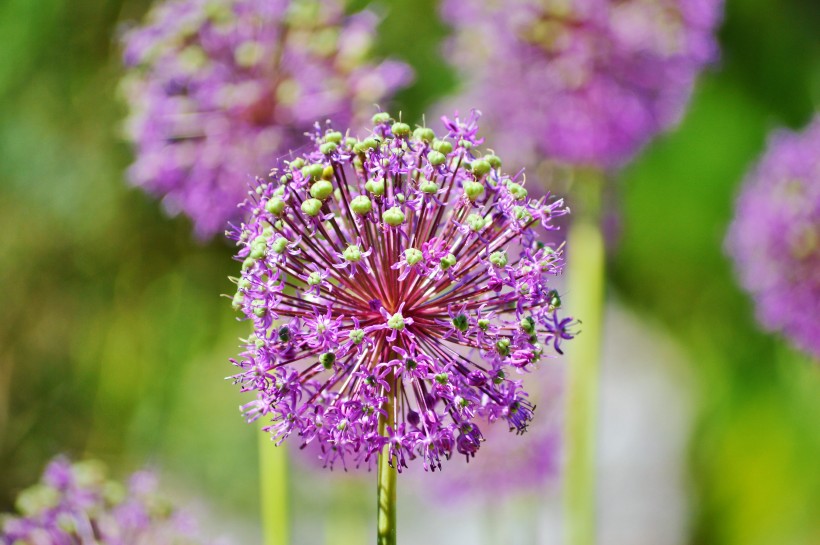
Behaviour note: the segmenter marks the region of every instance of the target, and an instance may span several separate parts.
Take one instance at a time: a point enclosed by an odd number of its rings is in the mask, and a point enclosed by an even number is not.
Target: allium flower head
[[[5,517],[2,521],[1,545],[192,545],[205,542],[195,538],[195,523],[187,516],[176,510],[168,501],[158,494],[156,476],[144,471],[132,474],[127,486],[106,479],[105,470],[101,464],[91,461],[72,464],[68,460],[58,457],[48,464],[39,483],[22,492],[17,499],[18,515]]]
[[[504,420],[512,430],[524,432],[534,411],[517,375],[536,368],[572,337],[572,319],[559,317],[560,297],[550,282],[562,267],[561,250],[539,242],[539,234],[554,228],[553,219],[568,212],[561,200],[528,198],[523,173],[505,175],[499,156],[480,153],[476,112],[463,121],[444,118],[445,130],[437,136],[430,127],[415,128],[379,112],[371,137],[360,140],[318,126],[310,150],[271,171],[271,183],[261,182],[245,204],[249,219],[232,233],[238,244],[242,271],[233,305],[253,323],[253,332],[237,365],[240,369],[234,380],[257,397],[243,408],[250,421],[263,417],[272,421],[266,429],[279,441],[295,432],[304,443],[318,442],[326,464],[368,461],[386,445],[399,470],[410,459],[422,457],[425,468],[434,469],[454,452],[473,457],[484,437],[475,419]]]
[[[616,167],[631,159],[648,140],[680,119],[699,71],[716,57],[717,47],[713,33],[720,18],[722,0],[444,0],[444,19],[455,27],[455,34],[449,45],[449,56],[464,73],[467,91],[455,104],[474,104],[492,116],[487,119],[500,151],[517,153],[524,162],[543,157],[599,167]]]
[[[754,296],[758,320],[768,329],[782,332],[800,348],[820,359],[820,230],[820,117],[817,117],[802,135],[781,130],[771,137],[766,152],[748,175],[736,205],[736,212],[727,237],[727,249],[733,260],[742,285]]]
[[[411,77],[408,66],[391,60],[377,64],[368,61],[377,18],[369,11],[346,16],[343,0],[171,0],[155,6],[145,25],[124,34],[125,61],[130,70],[122,85],[130,110],[126,131],[136,150],[136,159],[129,172],[130,180],[150,193],[164,198],[166,209],[190,215],[201,238],[223,231],[228,220],[237,218],[236,203],[241,200],[254,176],[266,173],[273,161],[301,145],[303,136],[315,120],[329,118],[341,124],[357,123],[358,113],[372,111],[373,104],[385,100]]]

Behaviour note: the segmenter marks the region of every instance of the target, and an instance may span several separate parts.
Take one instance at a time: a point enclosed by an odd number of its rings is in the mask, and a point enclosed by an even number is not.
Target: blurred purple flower
[[[342,0],[172,0],[158,4],[149,15],[145,25],[124,33],[125,62],[129,70],[121,85],[130,110],[125,133],[136,149],[136,160],[129,170],[130,182],[163,199],[166,209],[173,214],[183,212],[192,218],[197,236],[204,239],[224,229],[228,220],[239,218],[236,203],[242,200],[255,175],[264,175],[276,159],[296,150],[316,119],[331,119],[339,124],[362,123],[361,112],[371,111],[375,103],[389,99],[396,90],[411,79],[410,68],[393,60],[374,64],[368,59],[377,19],[370,11],[346,16]]]
[[[726,247],[734,262],[742,286],[754,296],[758,320],[769,330],[782,332],[800,348],[820,359],[820,246],[820,116],[801,134],[780,130],[771,136],[766,151],[747,177],[737,201],[735,216],[727,234]]]
[[[319,450],[326,465],[369,462],[388,444],[391,462],[400,470],[412,459],[421,456],[425,469],[438,469],[455,451],[471,459],[484,439],[477,421],[505,421],[512,430],[524,432],[533,416],[533,408],[515,375],[539,368],[561,343],[572,338],[568,322],[555,318],[560,301],[550,282],[562,270],[562,252],[540,242],[544,233],[555,228],[552,221],[568,212],[561,200],[528,198],[522,177],[503,174],[499,157],[478,153],[477,116],[445,121],[445,134],[438,139],[430,127],[411,128],[383,113],[375,115],[373,134],[361,141],[318,126],[309,150],[271,171],[273,182],[261,182],[245,203],[248,220],[235,230],[242,270],[233,304],[254,326],[236,366],[241,370],[233,379],[257,398],[242,407],[249,421],[265,417],[272,423],[264,429],[280,442],[293,433]]]
[[[0,545],[95,545],[101,543],[108,545],[193,545],[207,542],[197,538],[194,523],[190,516],[175,509],[168,501],[158,494],[156,476],[145,471],[134,474],[125,488],[119,483],[107,480],[104,467],[99,462],[87,461],[73,464],[60,456],[47,465],[40,483],[21,492],[17,499],[18,515],[3,518]]]
[[[429,495],[433,501],[448,503],[454,499],[474,500],[479,498],[485,502],[495,503],[505,501],[510,494],[541,491],[555,482],[560,470],[561,440],[563,367],[550,365],[536,373],[526,375],[523,385],[530,394],[530,400],[538,409],[539,418],[535,419],[529,427],[526,435],[519,440],[511,441],[503,436],[508,431],[496,426],[489,426],[484,434],[487,443],[482,447],[482,455],[470,463],[468,467],[456,467],[432,483],[424,481],[418,493]]]
[[[465,94],[446,104],[447,109],[466,104],[483,110],[499,151],[526,165],[545,157],[574,164],[606,168],[617,167],[630,160],[653,136],[679,122],[700,69],[717,57],[717,45],[713,34],[721,16],[722,0],[444,0],[443,18],[456,28],[448,47],[448,56],[464,72]]]

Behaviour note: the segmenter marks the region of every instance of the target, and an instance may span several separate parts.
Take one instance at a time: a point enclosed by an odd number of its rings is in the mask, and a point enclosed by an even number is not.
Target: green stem
[[[258,432],[259,440],[260,496],[260,506],[264,545],[287,545],[290,541],[290,525],[288,505],[288,456],[286,448],[278,448],[271,440],[270,434],[265,432]]]
[[[581,172],[576,183],[576,202],[567,243],[568,263],[568,278],[567,293],[572,315],[582,321],[582,332],[568,347],[569,364],[568,369],[565,492],[566,526],[567,544],[572,545],[593,545],[596,540],[596,482],[595,475],[599,369],[601,349],[604,293],[604,244],[600,226],[600,202],[603,179],[600,173]]]
[[[389,446],[385,445],[379,457],[378,466],[377,499],[377,545],[396,545],[396,470],[390,466]],[[385,406],[386,416],[380,417],[379,426],[379,435],[386,436],[386,426],[393,426],[393,409],[392,402],[388,401]]]

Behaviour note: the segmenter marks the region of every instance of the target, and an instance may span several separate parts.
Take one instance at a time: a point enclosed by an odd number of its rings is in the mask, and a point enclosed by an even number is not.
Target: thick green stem
[[[569,370],[567,409],[565,490],[566,533],[568,545],[593,545],[596,540],[596,434],[597,430],[599,367],[601,351],[604,293],[604,244],[600,226],[601,175],[582,173],[576,183],[576,201],[567,244],[568,264],[568,281],[567,290],[570,313],[582,322],[580,335],[568,345]]]
[[[260,506],[264,545],[288,545],[290,541],[290,523],[288,505],[288,456],[286,448],[277,448],[271,440],[270,434],[262,432],[258,434],[259,440],[260,498]]]
[[[378,515],[377,522],[377,545],[396,545],[396,469],[390,466],[389,446],[385,445],[380,453],[378,465],[377,500]],[[387,415],[380,418],[379,427],[379,433],[384,437],[387,433],[386,426],[393,426],[393,408],[392,403],[388,402],[385,407]]]

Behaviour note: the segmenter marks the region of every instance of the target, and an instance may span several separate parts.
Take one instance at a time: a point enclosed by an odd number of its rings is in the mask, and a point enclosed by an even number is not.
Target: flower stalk
[[[582,317],[583,334],[577,338],[570,353],[567,404],[567,428],[565,484],[565,500],[567,543],[571,545],[593,545],[596,540],[596,479],[595,472],[598,401],[604,294],[604,244],[601,229],[601,192],[603,185],[603,175],[598,171],[579,171],[576,175],[574,220],[568,234],[568,244],[573,251],[568,261],[568,293],[572,294],[572,308],[575,315]]]
[[[288,457],[287,450],[283,448],[277,448],[268,433],[258,433],[260,481],[260,514],[262,522],[263,538],[263,545],[287,545],[290,541],[290,527],[288,493]]]
[[[377,489],[377,545],[396,545],[396,489],[397,471],[391,465],[391,455],[389,446],[385,445],[379,455]],[[383,436],[388,435],[388,428],[394,427],[394,408],[391,400],[388,400],[384,408],[386,414],[381,416],[379,422],[379,433]]]

